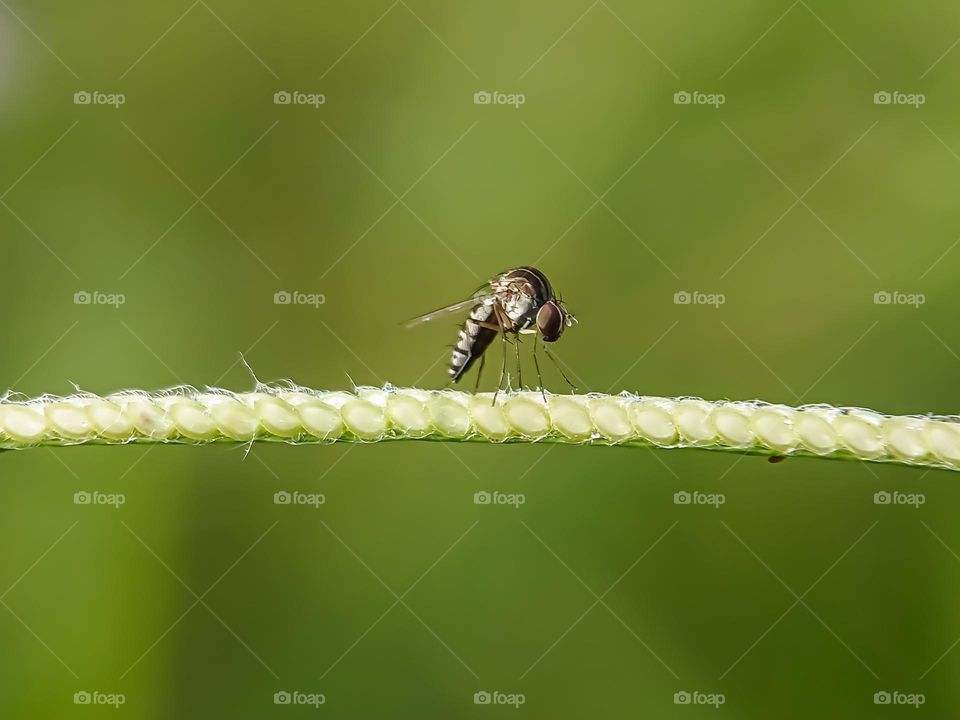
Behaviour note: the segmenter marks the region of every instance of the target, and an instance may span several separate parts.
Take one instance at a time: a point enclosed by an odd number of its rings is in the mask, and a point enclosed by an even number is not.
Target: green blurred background
[[[453,323],[405,331],[399,321],[469,294],[481,279],[512,265],[536,264],[548,274],[580,320],[556,348],[584,390],[859,405],[894,413],[955,412],[960,330],[956,323],[958,231],[960,19],[946,3],[626,2],[622,0],[459,3],[419,0],[348,3],[201,1],[129,3],[4,0],[0,9],[0,233],[5,261],[0,385],[29,395],[207,384],[247,390],[253,383],[240,352],[260,378],[334,389],[355,383],[442,386]],[[919,716],[954,717],[959,713],[960,488],[950,473],[799,459],[778,464],[711,453],[530,446],[462,446],[412,442],[359,447],[82,448],[11,453],[2,458],[0,553],[0,716],[37,718],[112,713],[140,718],[387,717],[886,717],[913,710],[874,704],[875,692],[923,693]],[[324,494],[320,509],[273,505],[278,490]],[[123,693],[121,709],[75,706],[76,692]],[[524,494],[521,508],[473,505],[478,490]],[[82,490],[125,494],[120,509],[74,505]],[[723,493],[721,508],[674,505],[674,492]],[[321,708],[276,706],[276,692],[323,693]],[[924,494],[920,508],[874,505],[882,490]],[[522,707],[476,705],[476,692],[523,694]],[[124,94],[122,107],[74,104],[76,92]],[[676,705],[677,692],[723,694],[722,707]],[[481,91],[524,94],[521,107],[473,103]],[[323,294],[320,307],[274,304],[281,291]],[[274,104],[282,91],[325,95],[322,106]],[[74,304],[77,292],[123,294],[123,305]],[[922,106],[874,103],[883,91],[924,95]],[[874,302],[881,292],[923,294],[921,307]],[[677,92],[724,95],[720,106],[674,103]],[[723,305],[676,304],[682,292],[723,295]],[[544,368],[547,388],[565,390],[554,368]]]

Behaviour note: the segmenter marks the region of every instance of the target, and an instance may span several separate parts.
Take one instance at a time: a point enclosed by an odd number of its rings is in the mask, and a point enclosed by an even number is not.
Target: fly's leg
[[[566,384],[575,392],[578,390],[577,386],[572,383],[566,375],[557,360],[550,351],[545,344],[544,347],[545,352],[561,375]]]
[[[506,338],[503,334],[502,345],[503,351],[501,369],[498,385],[491,404],[495,406],[498,395],[502,388],[504,382],[506,369],[507,350],[506,345]]]
[[[480,355],[480,362],[477,374],[475,386],[475,392],[477,392],[479,387],[480,381],[484,367],[485,363],[485,354]]]
[[[516,361],[518,384],[520,390],[523,390],[521,361],[520,354],[520,338],[518,334],[514,339],[515,349]]]
[[[496,305],[494,308],[494,315],[497,321],[498,329],[501,335],[503,352],[500,376],[497,387],[491,405],[495,406],[498,395],[502,388],[505,379],[507,350],[506,345],[507,339],[502,319],[500,315],[499,309]]]
[[[545,405],[547,402],[542,377],[537,354],[537,346],[538,334],[534,335],[533,350],[533,359],[538,378],[538,383]]]

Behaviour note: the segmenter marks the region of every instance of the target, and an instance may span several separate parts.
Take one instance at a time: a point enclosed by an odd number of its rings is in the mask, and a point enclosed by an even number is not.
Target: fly
[[[468,299],[439,309],[408,321],[407,328],[469,309],[469,314],[459,332],[458,339],[453,349],[448,372],[453,383],[457,383],[478,359],[480,363],[477,379],[478,387],[485,360],[485,352],[499,333],[503,348],[503,359],[497,393],[503,385],[506,370],[507,335],[514,335],[517,358],[518,380],[522,388],[522,378],[520,374],[519,335],[534,334],[533,357],[542,394],[542,380],[537,353],[537,339],[542,336],[545,351],[570,387],[576,389],[564,373],[546,345],[557,341],[565,329],[576,321],[555,294],[549,281],[542,272],[533,267],[523,266],[506,271],[492,278]]]

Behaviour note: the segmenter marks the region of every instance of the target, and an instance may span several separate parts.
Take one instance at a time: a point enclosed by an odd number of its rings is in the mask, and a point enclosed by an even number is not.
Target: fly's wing
[[[419,316],[413,318],[403,323],[405,327],[410,328],[426,322],[449,317],[454,314],[491,300],[495,297],[492,292],[477,292],[476,294],[467,299],[457,303],[443,307]]]

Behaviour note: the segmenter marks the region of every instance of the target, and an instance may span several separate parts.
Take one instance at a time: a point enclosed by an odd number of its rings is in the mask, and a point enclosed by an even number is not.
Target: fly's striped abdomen
[[[493,306],[487,302],[475,305],[459,333],[457,342],[452,352],[449,372],[452,380],[455,384],[460,378],[485,351],[497,334],[496,330],[480,325],[480,323],[490,324],[495,322],[493,315]]]

